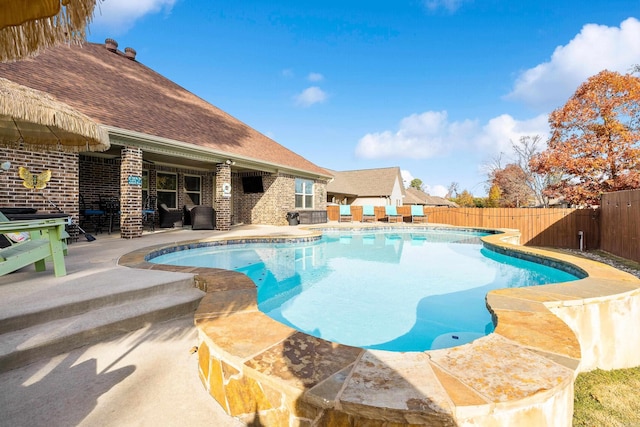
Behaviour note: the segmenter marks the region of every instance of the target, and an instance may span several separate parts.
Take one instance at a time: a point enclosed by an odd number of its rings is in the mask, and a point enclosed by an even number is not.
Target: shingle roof
[[[415,188],[410,187],[406,189],[406,196],[404,202],[406,204],[420,204],[428,206],[440,206],[459,207],[456,203],[450,201],[444,198],[436,196],[431,196],[424,192]]]
[[[86,114],[101,124],[177,141],[193,144],[213,150],[324,176],[330,175],[327,171],[262,134],[137,61],[129,59],[120,51],[112,52],[101,44],[87,43],[80,46],[60,46],[46,50],[36,57],[10,63],[0,63],[0,76],[16,82],[48,93]]]
[[[327,192],[338,194],[356,195],[360,197],[370,197],[387,196],[392,194],[393,188],[397,178],[398,183],[402,186],[402,180],[399,167],[384,168],[346,171],[334,171],[334,180],[327,185]]]

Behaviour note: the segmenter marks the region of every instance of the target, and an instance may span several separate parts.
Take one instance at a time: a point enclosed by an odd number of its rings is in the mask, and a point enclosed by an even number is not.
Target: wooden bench
[[[63,217],[54,219],[31,220],[0,222],[0,234],[26,232],[30,233],[30,239],[19,243],[15,243],[8,247],[0,249],[0,276],[13,272],[30,264],[34,264],[36,271],[46,271],[46,265],[45,260],[50,259],[53,263],[55,277],[66,276],[66,268],[64,258],[65,245],[63,241],[66,235],[65,228],[66,221]]]

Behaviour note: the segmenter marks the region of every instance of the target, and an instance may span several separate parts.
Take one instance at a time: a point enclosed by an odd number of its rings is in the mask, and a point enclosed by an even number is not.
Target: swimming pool
[[[256,283],[259,309],[276,320],[313,336],[352,346],[397,351],[419,351],[456,346],[472,341],[493,331],[493,323],[484,301],[486,293],[492,289],[527,286],[576,280],[576,276],[547,266],[499,254],[483,248],[479,239],[484,233],[443,230],[397,230],[325,231],[318,241],[289,244],[240,244],[206,247],[174,252],[155,257],[150,262],[166,264],[229,269],[244,273]]]

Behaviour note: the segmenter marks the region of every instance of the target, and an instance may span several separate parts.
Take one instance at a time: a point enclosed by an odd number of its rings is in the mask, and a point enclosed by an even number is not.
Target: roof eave
[[[222,163],[228,160],[234,161],[237,166],[273,173],[289,173],[297,176],[327,179],[332,179],[332,175],[318,173],[281,164],[268,162],[231,153],[219,151],[176,140],[143,133],[107,125],[102,125],[109,134],[111,142],[118,145],[134,146],[158,154],[164,154],[182,157],[205,162],[216,163]]]

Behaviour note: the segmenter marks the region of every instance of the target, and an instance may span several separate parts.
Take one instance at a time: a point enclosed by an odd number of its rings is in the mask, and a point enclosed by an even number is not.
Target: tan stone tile
[[[560,387],[564,387],[573,380],[573,371],[524,348],[494,333],[463,346],[429,352],[433,363],[492,402],[507,402],[534,396]]]
[[[307,335],[303,333],[297,332],[265,351],[246,362],[247,366],[286,384],[290,387],[302,391],[313,387],[322,381],[338,372],[353,362],[362,350],[358,348],[341,345]]]
[[[226,395],[225,384],[222,371],[221,362],[217,358],[210,357],[208,384],[209,393],[228,414],[229,412],[229,408]]]
[[[202,319],[197,327],[208,337],[212,353],[223,352],[227,354],[231,360],[242,361],[266,350],[289,337],[289,336],[296,331],[272,319],[257,310],[256,312],[240,312],[229,315],[211,319]]]
[[[522,312],[506,310],[495,310],[498,321],[495,332],[520,344],[572,358],[580,358],[580,345],[574,332],[561,320],[550,312]]]
[[[194,315],[197,325],[200,319],[217,317],[230,315],[234,313],[245,311],[258,311],[255,288],[254,289],[241,290],[213,293],[207,293],[201,301]]]
[[[245,275],[237,272],[219,269],[198,269],[194,272],[198,274],[198,280],[205,281],[207,292],[211,292],[246,289],[256,289],[254,282]]]
[[[631,291],[638,290],[637,284],[626,282],[611,280],[607,280],[588,278],[582,280],[557,284],[543,285],[544,291],[552,294],[566,296],[575,299],[596,298],[619,294]]]
[[[455,406],[475,406],[488,404],[487,400],[456,378],[450,375],[441,369],[437,365],[432,364],[431,368],[442,386],[445,390]]]
[[[229,414],[233,416],[255,413],[268,410],[273,409],[273,405],[265,395],[261,386],[255,379],[245,376],[231,378],[225,386],[225,393],[229,408]]]
[[[433,371],[429,362],[429,356],[425,353],[413,352],[403,353],[371,350],[365,352],[355,365],[340,397],[340,403],[343,408],[370,418],[401,422],[430,423],[434,425],[451,420],[453,408],[452,402]]]
[[[492,310],[513,310],[518,311],[541,312],[549,312],[545,305],[538,301],[510,296],[509,294],[491,292],[487,294],[486,301]]]
[[[543,303],[551,301],[564,300],[569,300],[573,299],[572,297],[555,294],[545,291],[543,286],[529,286],[531,287],[517,288],[509,288],[493,290],[490,293],[496,296],[501,296],[539,302]]]
[[[339,396],[339,394],[352,370],[354,365],[349,365],[349,366],[333,375],[328,378],[306,392],[304,396],[304,400],[311,402],[315,405],[324,408],[329,408],[333,406]]]

